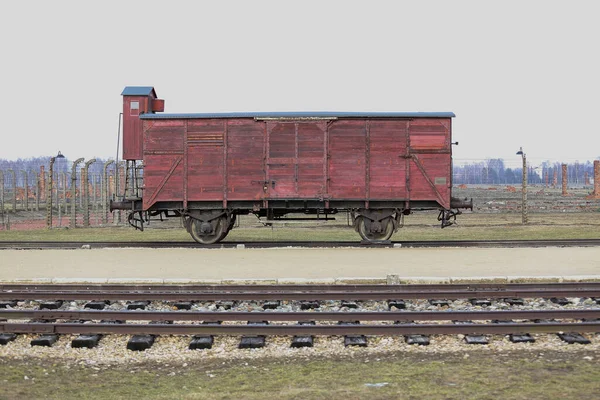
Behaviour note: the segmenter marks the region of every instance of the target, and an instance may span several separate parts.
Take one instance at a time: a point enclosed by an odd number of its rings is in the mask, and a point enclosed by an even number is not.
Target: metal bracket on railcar
[[[178,217],[182,214],[177,210],[166,210],[142,211],[136,210],[138,211],[130,211],[128,215],[128,223],[137,230],[144,231],[144,224],[149,224],[152,216],[153,217],[159,216],[160,221],[164,221],[164,218]]]
[[[147,215],[145,219],[144,216],[144,212],[142,211],[133,211],[128,214],[128,223],[137,230],[143,231],[144,229],[144,225],[148,220]]]
[[[438,221],[441,221],[441,227],[442,229],[446,227],[451,225],[456,224],[456,216],[462,214],[462,212],[458,210],[455,211],[451,210],[440,210],[440,212],[438,216]]]
[[[451,197],[450,208],[449,210],[444,209],[440,210],[438,217],[438,221],[441,221],[441,229],[451,225],[456,224],[456,216],[463,213],[458,209],[468,209],[473,210],[473,199],[468,199],[466,198],[462,199]],[[457,210],[451,210],[455,208]]]

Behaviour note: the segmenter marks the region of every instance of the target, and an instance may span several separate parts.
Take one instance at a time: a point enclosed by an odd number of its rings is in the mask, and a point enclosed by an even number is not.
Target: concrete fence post
[[[52,189],[53,185],[53,166],[55,162],[56,158],[51,156],[49,164],[48,177],[48,181],[46,185],[46,224],[48,229],[51,229],[53,225],[52,217],[53,199]]]
[[[16,175],[14,170],[12,169],[8,169],[8,173],[10,173],[12,178],[12,206],[13,212],[17,213],[16,212],[17,210],[17,203],[16,198],[17,200],[16,185]]]
[[[32,170],[29,172],[33,174],[33,182],[35,182],[35,210],[39,212],[40,200],[40,186],[39,177],[36,171]]]
[[[600,197],[600,160],[594,160],[594,197]]]
[[[81,194],[84,196],[83,201],[84,218],[83,223],[84,227],[90,227],[90,195],[89,172],[89,166],[95,162],[96,162],[96,159],[91,159],[86,162],[84,167],[82,171],[82,183]]]
[[[40,167],[39,177],[40,183],[40,195],[44,202],[46,201],[46,177],[45,166],[43,165],[41,166]]]
[[[567,172],[568,174],[567,168],[567,164],[562,164],[562,196],[566,196],[568,194],[567,191],[567,187],[568,177]]]
[[[77,197],[76,189],[77,173],[77,165],[85,160],[83,158],[79,158],[73,162],[72,166],[71,177],[71,214],[70,227],[74,230],[76,227],[76,219]]]
[[[68,213],[67,204],[67,185],[66,172],[62,172],[57,178],[60,182],[58,186],[62,189],[60,195],[57,195],[58,203],[58,211],[59,219],[58,223],[59,227],[62,227],[62,217],[61,210],[64,210],[65,217]],[[59,188],[57,186],[57,193],[59,192]],[[62,198],[62,204],[60,203]]]
[[[28,176],[27,171],[25,170],[21,170],[24,180],[24,188],[23,195],[24,197],[23,202],[24,210],[27,212],[29,209],[29,203],[28,199],[29,195]]]
[[[117,199],[124,196],[124,190],[121,194],[121,184],[122,182],[124,187],[125,167],[125,161],[121,161],[116,165],[115,174],[115,196]],[[121,210],[116,210],[116,214],[115,223],[117,225],[121,223]]]
[[[587,171],[585,171],[584,174],[584,186],[589,186],[590,182],[589,180],[589,176]]]
[[[108,165],[109,166],[115,162],[113,160],[109,160],[104,163],[103,167],[102,184],[101,192],[102,212],[102,224],[107,224],[108,220],[108,216],[109,190]]]

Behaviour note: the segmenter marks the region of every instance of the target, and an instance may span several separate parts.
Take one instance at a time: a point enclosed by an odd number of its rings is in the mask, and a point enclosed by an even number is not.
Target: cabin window
[[[139,101],[131,101],[130,104],[130,116],[138,116],[139,114]]]

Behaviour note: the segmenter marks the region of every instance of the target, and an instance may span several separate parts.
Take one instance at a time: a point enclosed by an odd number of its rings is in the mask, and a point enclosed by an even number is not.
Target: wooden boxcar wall
[[[367,201],[412,200],[434,201],[449,209],[451,189],[451,120],[447,118],[385,119],[293,120],[278,120],[258,121],[246,118],[224,119],[186,119],[144,120],[144,209],[148,208],[157,202],[168,201],[183,202],[185,207],[188,201],[223,201],[224,208],[228,201],[256,201],[277,199],[358,200]]]

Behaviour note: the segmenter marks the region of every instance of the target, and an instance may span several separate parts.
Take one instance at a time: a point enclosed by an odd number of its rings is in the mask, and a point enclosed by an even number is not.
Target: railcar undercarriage
[[[173,204],[164,204],[147,211],[142,210],[141,200],[133,200],[111,201],[110,210],[125,210],[129,212],[128,217],[129,224],[138,230],[143,230],[145,225],[153,218],[163,219],[176,217],[181,218],[186,229],[193,239],[200,244],[214,244],[224,239],[235,225],[238,215],[255,214],[264,225],[271,225],[276,221],[323,221],[336,220],[332,216],[341,212],[345,212],[349,214],[353,227],[359,234],[364,241],[375,243],[389,240],[403,225],[404,216],[418,210],[439,210],[438,219],[442,228],[455,224],[457,215],[461,214],[460,208],[472,209],[472,200],[461,200],[452,198],[452,209],[445,209],[437,207],[426,206],[411,208],[381,208],[373,209],[351,207],[347,208],[255,208],[207,209],[199,208],[186,210]],[[303,217],[309,214],[313,217]],[[303,216],[290,216],[290,214]]]

